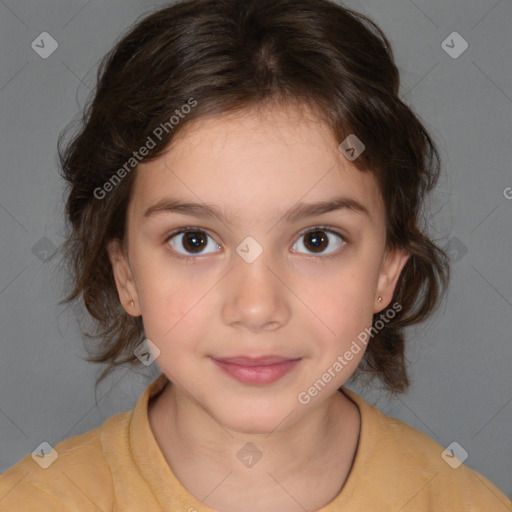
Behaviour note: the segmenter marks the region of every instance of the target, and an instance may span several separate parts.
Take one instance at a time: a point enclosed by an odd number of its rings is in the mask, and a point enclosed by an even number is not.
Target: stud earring
[[[135,303],[133,299],[130,299],[129,302],[130,305],[133,306],[135,305]]]
[[[382,302],[382,296],[381,298],[379,295],[378,300],[379,303]]]

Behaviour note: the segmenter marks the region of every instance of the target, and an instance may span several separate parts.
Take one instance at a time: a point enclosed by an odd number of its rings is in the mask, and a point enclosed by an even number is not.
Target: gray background
[[[430,206],[436,214],[429,218],[429,232],[451,251],[454,274],[448,296],[438,315],[421,328],[410,331],[409,353],[412,387],[398,399],[356,385],[355,389],[381,409],[409,423],[445,446],[456,440],[470,453],[465,464],[481,472],[512,498],[512,392],[511,361],[512,304],[511,237],[512,199],[511,145],[512,121],[512,3],[508,0],[386,0],[360,0],[346,4],[374,18],[390,38],[402,76],[402,96],[417,111],[439,145],[444,161],[444,176]],[[1,125],[0,253],[1,257],[0,292],[1,345],[0,372],[0,473],[45,441],[55,446],[59,441],[94,428],[114,414],[132,407],[158,369],[153,365],[138,373],[122,368],[99,387],[96,405],[93,385],[100,368],[79,358],[85,355],[76,314],[70,308],[56,304],[63,298],[63,276],[58,267],[59,257],[51,253],[63,242],[62,185],[57,172],[56,139],[63,127],[79,113],[94,83],[97,63],[123,31],[143,12],[165,4],[156,1],[6,0],[0,1],[0,97]],[[49,32],[59,45],[54,54],[43,60],[30,45],[43,32]],[[468,49],[457,58],[450,57],[441,44],[455,30],[468,42]]]

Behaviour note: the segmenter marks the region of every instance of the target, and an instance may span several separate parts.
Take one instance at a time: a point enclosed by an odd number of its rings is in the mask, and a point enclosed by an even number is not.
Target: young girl
[[[26,457],[0,477],[1,511],[243,512],[306,511],[511,511],[512,503],[490,481],[460,463],[457,448],[445,449],[408,425],[384,415],[343,384],[355,374],[376,376],[389,391],[400,392],[407,388],[403,329],[428,318],[438,303],[449,277],[446,255],[420,230],[419,219],[423,197],[434,187],[439,171],[438,152],[422,124],[398,97],[399,79],[389,43],[378,27],[366,17],[325,0],[189,0],[155,12],[138,23],[111,51],[100,68],[98,86],[82,127],[61,154],[63,174],[70,186],[66,212],[72,229],[65,250],[75,283],[67,301],[81,298],[97,323],[101,344],[92,361],[109,363],[101,378],[121,363],[157,364],[162,373],[145,391],[133,410],[116,415],[97,428]]]

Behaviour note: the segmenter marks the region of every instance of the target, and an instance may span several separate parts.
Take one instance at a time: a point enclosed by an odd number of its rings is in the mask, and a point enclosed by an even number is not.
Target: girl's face
[[[329,129],[307,110],[275,108],[200,119],[187,125],[165,155],[152,162],[139,165],[127,217],[127,260],[113,243],[110,252],[120,297],[127,312],[135,316],[142,315],[146,336],[161,352],[155,362],[175,385],[178,393],[193,407],[200,407],[224,427],[240,432],[253,433],[284,429],[327,402],[355,370],[366,348],[360,337],[372,324],[372,315],[388,306],[407,255],[399,251],[386,253],[385,209],[374,175],[362,173],[340,151]]]

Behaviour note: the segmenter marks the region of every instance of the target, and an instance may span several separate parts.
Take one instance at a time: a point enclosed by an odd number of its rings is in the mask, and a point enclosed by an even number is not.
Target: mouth
[[[279,356],[267,356],[256,358],[244,357],[222,358],[212,358],[212,360],[218,368],[239,382],[252,385],[263,385],[270,384],[279,380],[295,368],[302,358],[298,358],[292,359]]]

